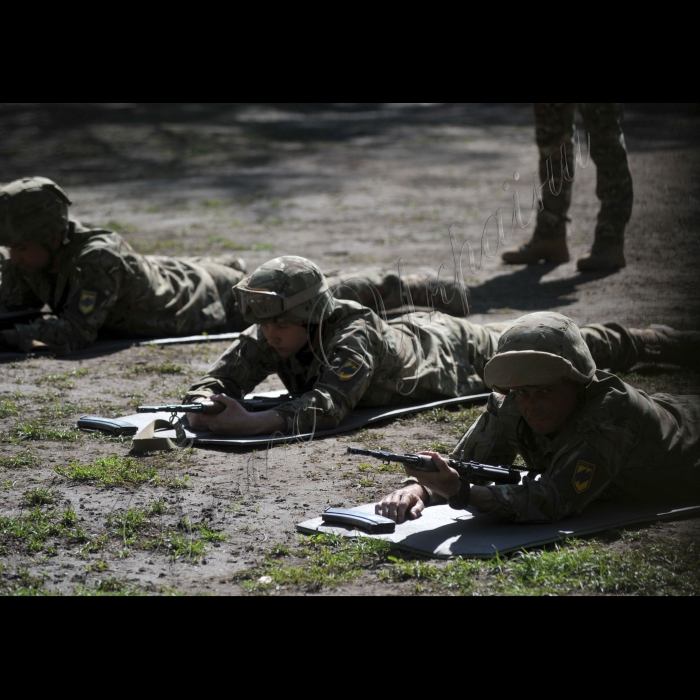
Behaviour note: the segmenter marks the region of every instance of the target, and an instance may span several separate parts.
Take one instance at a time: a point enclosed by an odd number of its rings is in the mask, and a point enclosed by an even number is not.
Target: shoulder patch
[[[344,382],[353,379],[360,369],[361,365],[354,360],[347,360],[342,366],[338,372],[339,379]]]
[[[82,290],[79,305],[80,310],[83,315],[88,315],[94,311],[96,305],[97,297],[97,292],[87,291],[89,290]]]
[[[579,495],[590,488],[596,467],[597,465],[580,460],[579,460],[576,465],[572,481],[575,490]]]

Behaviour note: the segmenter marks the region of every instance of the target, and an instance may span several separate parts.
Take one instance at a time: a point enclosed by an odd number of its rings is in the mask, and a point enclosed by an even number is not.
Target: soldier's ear
[[[52,250],[57,250],[61,247],[63,240],[63,234],[57,234],[57,236],[49,242],[48,247]]]

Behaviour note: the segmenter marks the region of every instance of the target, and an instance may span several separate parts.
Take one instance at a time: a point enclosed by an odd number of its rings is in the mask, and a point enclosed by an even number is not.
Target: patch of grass
[[[165,504],[164,499],[160,498],[161,499],[155,500],[150,502],[150,515],[162,515],[166,513],[167,508]]]
[[[75,442],[79,440],[80,433],[73,429],[66,430],[49,428],[37,421],[26,422],[14,427],[10,433],[11,437],[3,439],[10,442],[28,440],[60,442]]]
[[[131,376],[139,374],[150,373],[156,373],[169,375],[182,374],[187,374],[187,369],[171,362],[167,362],[160,365],[152,365],[146,364],[140,365],[136,365],[127,372],[127,376]]]
[[[0,596],[27,597],[55,595],[45,589],[45,577],[32,576],[27,568],[20,567],[12,574],[0,576]],[[5,574],[1,570],[0,574]]]
[[[105,229],[112,231],[116,233],[123,234],[135,233],[137,229],[134,225],[116,220],[111,220],[106,224]]]
[[[485,406],[475,406],[469,408],[457,411],[449,411],[444,408],[436,409],[415,415],[415,418],[426,423],[445,423],[449,425],[450,434],[457,438],[461,438],[462,436],[481,415],[485,411]],[[452,448],[450,447],[448,453]]]
[[[437,592],[453,590],[461,594],[533,595],[610,594],[666,595],[670,594],[693,595],[700,593],[700,544],[693,542],[649,545],[623,554],[611,551],[599,542],[573,541],[551,551],[522,552],[505,559],[497,558],[491,561],[457,560],[444,565],[389,557],[393,565],[379,573],[380,580],[415,581],[417,592],[427,591]]]
[[[223,542],[227,541],[226,535],[221,532],[212,530],[207,525],[201,524],[199,528],[201,540],[205,542]]]
[[[37,380],[37,385],[48,384],[60,389],[69,389],[75,387],[72,379],[89,375],[89,371],[86,367],[81,369],[75,369],[61,374],[53,375],[49,375],[42,377]]]
[[[40,461],[29,449],[12,457],[0,456],[0,468],[5,469],[29,468],[38,466]]]
[[[108,526],[113,528],[113,532],[123,540],[126,547],[134,544],[136,534],[141,530],[147,527],[149,523],[148,519],[151,514],[147,511],[135,508],[131,508],[125,512],[119,513],[114,513],[108,517]]]
[[[91,464],[82,465],[75,461],[68,467],[55,467],[56,473],[72,480],[90,482],[108,487],[119,485],[138,485],[155,479],[158,474],[157,470],[142,464],[132,458],[122,458],[117,455],[97,460]]]
[[[221,201],[214,199],[205,199],[200,202],[201,206],[208,208],[221,208],[225,206]]]
[[[263,243],[256,243],[251,246],[253,251],[262,252],[273,252],[274,248],[271,244]]]
[[[279,547],[274,553],[268,552],[262,568],[243,571],[235,576],[247,590],[254,592],[265,592],[278,586],[293,586],[309,591],[316,591],[326,588],[331,588],[359,577],[365,569],[376,567],[384,563],[389,549],[389,544],[382,540],[360,538],[352,540],[330,535],[319,535],[300,538],[302,549],[297,555],[305,560],[303,566],[287,565],[282,559],[289,555],[285,548]]]
[[[194,562],[199,560],[203,557],[206,550],[206,541],[197,536],[192,533],[188,536],[171,529],[164,533],[156,539],[148,542],[141,542],[139,546],[143,548],[156,550],[163,549],[169,552],[171,560],[184,559]]]
[[[52,488],[38,487],[33,490],[26,492],[23,497],[23,505],[30,508],[38,506],[51,505],[57,501]]]
[[[252,248],[248,245],[235,243],[229,239],[219,236],[212,236],[206,239],[207,246],[212,246],[217,245],[224,249],[232,251],[248,251]]]
[[[430,451],[437,452],[444,455],[448,454],[452,451],[453,447],[452,445],[449,445],[440,441],[436,441],[428,444],[425,448],[426,451]]]
[[[61,513],[56,510],[42,511],[40,507],[36,507],[18,517],[0,517],[0,538],[4,543],[12,539],[28,546],[30,552],[41,551],[49,537],[61,538],[67,544],[76,543],[87,543],[91,540],[82,529],[76,526],[75,512],[70,509]]]
[[[111,597],[125,597],[142,596],[148,594],[145,590],[137,586],[115,578],[107,578],[109,579],[99,580],[91,587],[86,587],[80,584],[73,595],[84,597],[100,597],[104,596]]]
[[[19,410],[17,402],[13,400],[9,399],[0,399],[0,418],[4,418],[12,416],[18,415]]]
[[[89,411],[89,409],[83,409],[66,404],[60,404],[56,400],[53,405],[45,405],[40,407],[40,410],[42,417],[52,419],[62,419],[80,413],[84,410]]]
[[[370,429],[364,429],[363,427],[360,431],[356,439],[364,445],[365,449],[378,450],[391,450],[391,448],[386,446],[382,441],[386,438],[386,433]]]

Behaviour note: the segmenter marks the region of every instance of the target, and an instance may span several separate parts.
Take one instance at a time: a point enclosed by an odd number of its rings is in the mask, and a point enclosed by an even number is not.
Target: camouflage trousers
[[[633,203],[633,186],[621,124],[623,113],[622,105],[617,103],[579,103],[578,107],[586,130],[590,136],[590,156],[597,168],[597,195],[601,203],[595,234],[597,244],[623,244],[626,223],[630,220]],[[574,113],[577,103],[535,103],[536,137],[540,153],[539,169],[544,210],[539,212],[536,233],[537,238],[557,238],[565,236],[567,216],[571,203],[576,164],[574,148]],[[561,157],[562,145],[565,156]],[[547,164],[551,160],[549,169]]]
[[[226,312],[227,323],[211,330],[209,334],[241,332],[251,325],[244,321],[239,309],[233,293],[233,288],[245,277],[245,273],[235,269],[206,258],[185,258],[185,261],[196,263],[205,269],[212,277],[216,286],[222,303]]]
[[[367,268],[360,271],[335,271],[324,273],[335,298],[355,301],[381,315],[383,311],[395,311],[400,309],[411,311],[411,307],[430,308],[461,317],[467,316],[469,312],[470,298],[468,288],[462,283],[455,284],[454,277],[441,273],[439,279],[437,271],[425,269],[421,272],[400,276],[397,271],[378,268]]]

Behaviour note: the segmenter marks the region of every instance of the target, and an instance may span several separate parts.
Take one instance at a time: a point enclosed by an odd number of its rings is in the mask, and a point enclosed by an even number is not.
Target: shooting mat
[[[467,405],[485,402],[490,394],[485,393],[423,404],[415,404],[403,406],[365,408],[352,411],[336,429],[293,435],[262,435],[250,437],[227,437],[208,432],[199,434],[186,429],[187,436],[194,440],[194,445],[199,447],[216,446],[243,447],[259,448],[286,442],[307,441],[350,431],[376,423],[423,411],[462,404]],[[170,414],[165,413],[139,414],[127,416],[120,419],[137,426],[141,430],[156,419],[169,420]],[[175,439],[175,430],[167,430],[156,432],[156,437]],[[255,393],[255,396],[278,396],[280,392]],[[181,419],[185,414],[178,414]]]
[[[420,518],[397,525],[394,534],[372,535],[342,524],[325,525],[320,517],[301,523],[296,529],[303,534],[334,534],[346,537],[370,537],[389,541],[398,549],[438,559],[447,559],[455,557],[476,558],[487,558],[562,541],[569,538],[582,537],[612,529],[635,526],[655,522],[700,517],[700,504],[647,506],[597,501],[586,508],[582,514],[570,517],[557,523],[539,524],[516,524],[502,521],[493,516],[472,511],[456,511],[445,505],[426,508]],[[374,514],[374,505],[364,505],[352,510]]]

